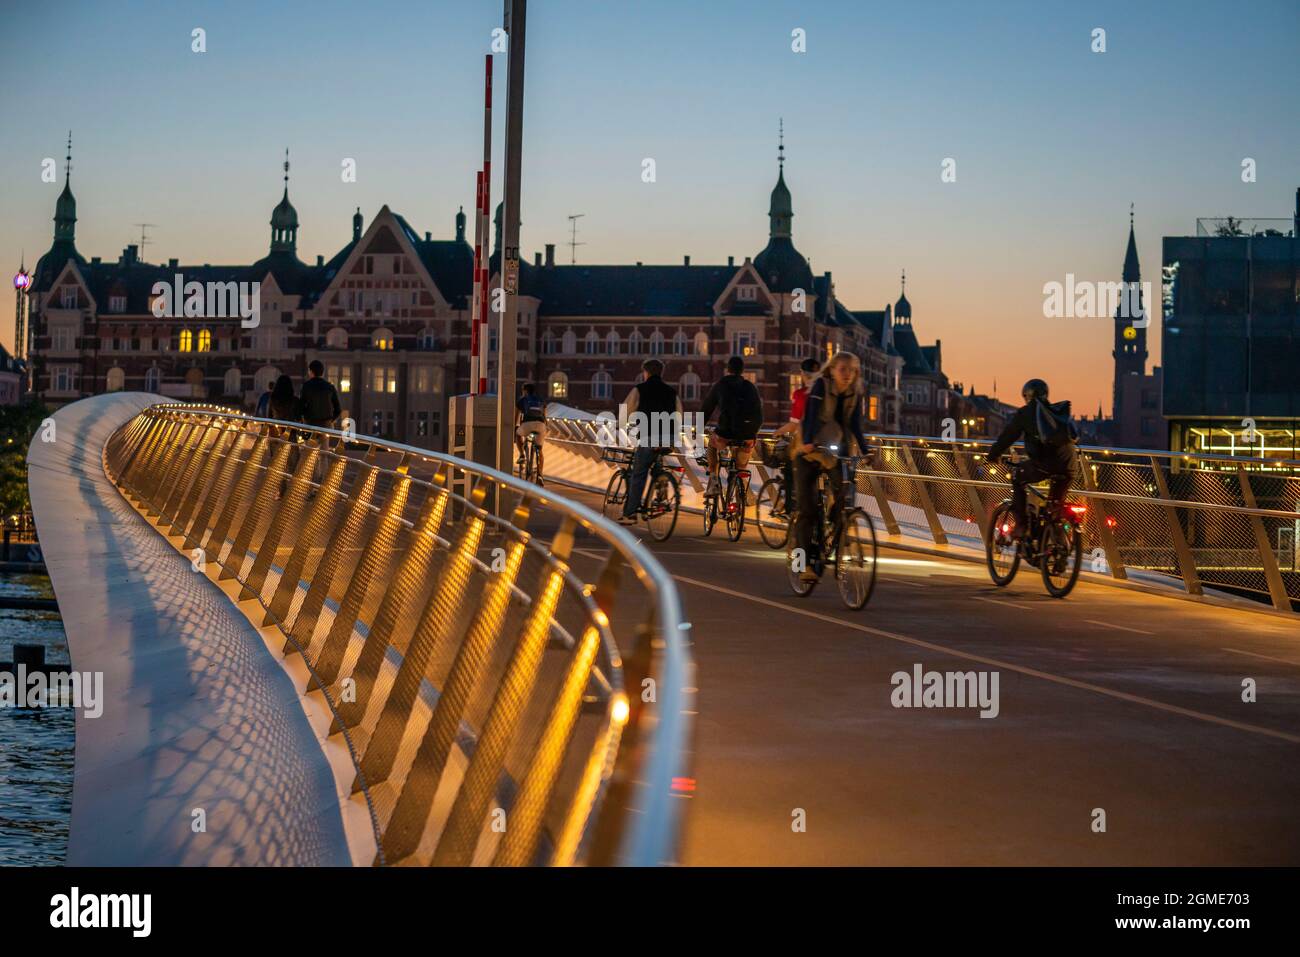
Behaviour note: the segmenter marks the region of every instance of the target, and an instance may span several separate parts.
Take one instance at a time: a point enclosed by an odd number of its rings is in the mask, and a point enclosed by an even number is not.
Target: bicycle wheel
[[[719,505],[719,496],[715,495],[710,496],[706,495],[703,500],[703,512],[704,536],[709,537],[718,519]]]
[[[1019,541],[1012,536],[1017,533],[1009,502],[1003,502],[994,511],[989,524],[988,536],[986,540],[986,562],[992,580],[998,587],[1003,587],[1010,583],[1015,576],[1021,560]]]
[[[796,562],[796,553],[799,549],[794,544],[793,530],[790,536],[790,547],[787,552],[786,563],[788,581],[793,592],[797,597],[807,597],[814,589],[820,577],[820,563],[816,557],[820,551],[820,543],[817,539],[817,532],[815,528],[813,534],[814,538],[809,550],[811,555],[803,556],[801,561]],[[804,581],[801,577],[804,568],[811,569],[818,574],[818,579]],[[792,529],[797,516],[792,518]]]
[[[1040,569],[1047,592],[1054,598],[1064,598],[1074,587],[1080,570],[1082,545],[1082,531],[1075,522],[1058,519],[1047,524],[1043,531],[1040,550]]]
[[[790,532],[789,517],[786,513],[786,500],[784,482],[779,478],[771,478],[760,488],[757,499],[756,512],[759,531],[764,543],[773,549],[785,548]]]
[[[602,515],[612,520],[617,520],[622,513],[628,490],[628,472],[624,469],[617,469],[611,477],[606,490],[602,508]]]
[[[665,471],[653,474],[650,497],[643,512],[650,536],[656,541],[661,542],[667,540],[671,535],[676,525],[680,503],[680,492],[677,478],[672,474]]]
[[[873,593],[877,566],[877,544],[873,523],[865,511],[856,508],[849,511],[841,528],[836,549],[836,579],[843,602],[850,610],[859,610],[865,606]]]
[[[530,441],[527,445],[527,451],[525,467],[525,480],[531,483],[536,483],[539,477],[538,472],[538,449],[535,441]]]
[[[745,521],[745,513],[747,506],[747,491],[745,486],[739,478],[734,475],[730,479],[724,506],[725,518],[729,539],[734,542],[739,540],[743,532]]]

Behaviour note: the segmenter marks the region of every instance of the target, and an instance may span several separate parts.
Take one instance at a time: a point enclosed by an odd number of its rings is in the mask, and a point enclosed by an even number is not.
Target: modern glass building
[[[1163,238],[1163,322],[1162,326],[1163,412],[1169,427],[1169,448],[1180,451],[1247,455],[1267,461],[1300,460],[1300,237],[1300,193],[1298,189],[1295,220],[1198,220],[1198,236]]]

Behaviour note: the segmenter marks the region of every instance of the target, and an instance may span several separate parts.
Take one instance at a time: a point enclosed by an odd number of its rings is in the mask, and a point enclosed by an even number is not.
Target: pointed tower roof
[[[792,198],[783,176],[784,163],[783,120],[780,125],[778,159],[779,169],[777,182],[771,194],[769,210],[770,228],[768,245],[753,259],[753,265],[769,288],[775,292],[790,292],[797,288],[812,292],[813,278],[810,264],[795,248],[792,241]]]
[[[1140,281],[1140,270],[1133,223],[1134,218],[1133,207],[1131,203],[1130,214],[1130,229],[1123,269],[1122,280],[1126,283]]]
[[[38,259],[32,274],[32,290],[43,291],[49,288],[57,274],[70,259],[84,266],[85,260],[75,248],[76,201],[70,187],[71,155],[71,133],[69,130],[65,168],[65,186],[57,200],[53,220],[55,225],[52,245],[48,251]]]
[[[904,270],[901,277],[901,291],[900,296],[895,305],[894,310],[894,317],[896,321],[906,319],[909,324],[911,321],[911,310],[910,303],[905,294],[905,285],[906,279]]]
[[[71,242],[75,239],[76,201],[70,187],[71,155],[71,133],[69,130],[65,168],[65,186],[57,200],[54,219],[55,225],[55,241],[62,239]]]

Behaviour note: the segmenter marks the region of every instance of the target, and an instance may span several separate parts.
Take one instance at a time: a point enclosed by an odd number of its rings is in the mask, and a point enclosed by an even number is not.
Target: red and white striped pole
[[[492,72],[492,54],[485,54],[485,107],[483,177],[483,199],[481,213],[482,220],[483,252],[478,301],[479,313],[475,320],[481,325],[478,335],[481,357],[476,394],[487,393],[488,347],[490,342],[488,327],[490,266],[491,164]]]
[[[483,228],[481,213],[483,198],[483,174],[481,170],[476,175],[476,190],[474,220],[475,231],[472,282],[472,297],[470,313],[470,348],[469,391],[471,395],[478,395],[479,338],[478,319],[479,310],[480,272],[483,267],[482,256]]]

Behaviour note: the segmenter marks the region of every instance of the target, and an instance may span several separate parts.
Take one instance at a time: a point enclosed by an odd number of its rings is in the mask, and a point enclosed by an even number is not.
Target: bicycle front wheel
[[[644,516],[651,539],[660,542],[667,540],[671,535],[676,525],[680,503],[679,485],[675,476],[667,472],[661,472],[653,476],[649,500],[645,507]]]
[[[1082,531],[1075,522],[1058,520],[1049,523],[1042,533],[1040,552],[1040,569],[1046,590],[1053,598],[1065,598],[1076,584],[1081,565]]]
[[[866,512],[860,509],[852,509],[847,514],[841,529],[836,551],[836,578],[842,600],[850,610],[859,610],[865,606],[873,593],[876,576],[877,560],[877,542],[873,524]]]
[[[784,484],[780,478],[770,478],[760,489],[757,499],[756,514],[760,535],[767,546],[773,549],[779,549],[786,546],[790,530]]]
[[[612,520],[617,520],[622,513],[628,490],[628,472],[624,469],[617,469],[610,478],[605,495],[602,508],[602,515]]]
[[[706,495],[703,500],[703,515],[704,537],[710,536],[717,521],[719,508],[719,496],[715,495],[708,496]]]
[[[986,560],[991,579],[998,587],[1003,587],[1010,583],[1015,576],[1021,559],[1021,552],[1017,538],[1019,531],[1012,515],[1010,503],[1004,502],[995,509],[989,523],[988,535],[986,539]]]

